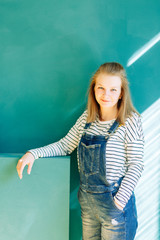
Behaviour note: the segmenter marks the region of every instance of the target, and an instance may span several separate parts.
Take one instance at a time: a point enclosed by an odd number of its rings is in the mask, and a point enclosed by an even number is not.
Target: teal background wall
[[[136,51],[142,47],[160,32],[160,23],[159,18],[160,4],[158,0],[149,1],[143,0],[126,1],[110,0],[88,0],[76,1],[36,0],[0,0],[0,107],[1,111],[0,120],[0,149],[1,153],[23,153],[29,149],[45,145],[58,140],[65,135],[86,107],[86,94],[90,78],[99,65],[107,61],[116,61],[121,63],[126,69],[130,83],[131,92],[133,101],[140,114],[144,111],[160,97],[160,70],[159,66],[160,46],[159,41],[132,65],[127,67],[128,60]],[[76,151],[71,156],[70,234],[70,240],[81,239],[80,210],[76,196],[78,187],[79,177],[77,172]]]

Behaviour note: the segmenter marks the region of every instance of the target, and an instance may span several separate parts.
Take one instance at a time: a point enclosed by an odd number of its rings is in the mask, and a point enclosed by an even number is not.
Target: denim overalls
[[[117,192],[123,178],[120,178],[119,181],[112,184],[109,184],[106,179],[106,145],[107,141],[111,134],[114,134],[119,125],[119,124],[116,120],[109,130],[107,136],[95,135],[86,134],[85,130],[90,127],[91,123],[86,123],[82,137],[80,141],[78,149],[79,159],[80,181],[80,186],[78,194],[78,198],[81,206],[81,211],[83,230],[83,240],[90,240],[88,239],[97,240],[133,240],[136,232],[137,226],[137,215],[135,203],[135,198],[133,193],[127,204],[123,210],[119,210],[116,206],[113,199],[114,196]]]

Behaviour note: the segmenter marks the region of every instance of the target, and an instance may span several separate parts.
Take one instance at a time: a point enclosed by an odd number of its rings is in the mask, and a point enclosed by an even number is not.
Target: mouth
[[[106,103],[111,102],[109,100],[105,100],[101,99],[101,101]]]

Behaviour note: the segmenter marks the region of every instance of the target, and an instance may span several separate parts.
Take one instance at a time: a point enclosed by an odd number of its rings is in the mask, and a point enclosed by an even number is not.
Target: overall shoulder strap
[[[84,129],[86,129],[90,127],[91,123],[86,123]]]
[[[108,131],[109,134],[114,133],[118,127],[119,125],[119,123],[116,119]]]

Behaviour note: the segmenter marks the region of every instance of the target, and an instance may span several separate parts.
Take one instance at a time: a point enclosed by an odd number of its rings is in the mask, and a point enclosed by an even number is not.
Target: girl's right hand
[[[16,167],[17,169],[18,174],[20,179],[22,179],[23,175],[22,176],[23,172],[23,171],[26,165],[28,165],[27,173],[30,174],[33,164],[35,160],[34,156],[29,152],[27,152],[18,162]]]

